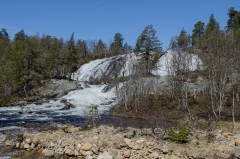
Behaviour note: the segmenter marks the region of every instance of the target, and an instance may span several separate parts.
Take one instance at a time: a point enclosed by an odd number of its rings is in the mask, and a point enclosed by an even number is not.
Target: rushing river
[[[23,106],[30,109],[32,113],[26,114],[22,114],[18,113],[22,110],[22,106],[0,107],[0,141],[7,137],[14,136],[27,130],[28,131],[35,132],[39,130],[44,130],[52,127],[56,127],[60,124],[66,124],[66,123],[77,126],[81,126],[85,124],[85,118],[88,114],[90,105],[94,104],[98,105],[99,113],[102,119],[100,124],[109,123],[115,119],[113,117],[108,115],[108,112],[111,107],[116,101],[116,99],[114,91],[103,92],[102,90],[107,86],[105,85],[89,85],[89,87],[81,90],[76,90],[71,92],[67,95],[57,100],[52,100],[47,103],[44,103],[40,105],[32,104],[27,105]],[[21,158],[31,158],[37,154],[31,154],[31,152],[27,152],[6,147],[0,144],[0,159],[5,159],[13,157],[17,157],[21,156]],[[64,98],[76,107],[69,110],[61,110],[65,105],[59,101]]]

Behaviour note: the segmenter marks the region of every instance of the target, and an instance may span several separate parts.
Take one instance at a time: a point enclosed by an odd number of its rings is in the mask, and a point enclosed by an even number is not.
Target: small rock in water
[[[19,113],[20,114],[27,114],[32,113],[31,109],[26,107],[23,107]]]
[[[67,103],[63,103],[66,105],[60,110],[69,110],[71,108],[75,108],[75,106],[69,102],[65,102]]]
[[[67,103],[67,99],[63,98],[60,100],[60,103]]]

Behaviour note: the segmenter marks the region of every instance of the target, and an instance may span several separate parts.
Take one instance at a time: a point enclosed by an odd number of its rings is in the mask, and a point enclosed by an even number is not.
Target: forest
[[[147,85],[148,89],[139,89],[143,84],[141,79],[153,77],[152,71],[157,69],[156,62],[166,52],[161,49],[161,42],[156,35],[156,31],[151,24],[146,26],[136,41],[136,46],[130,46],[126,43],[123,43],[125,37],[120,33],[115,34],[112,42],[108,44],[100,40],[89,40],[75,39],[73,32],[68,40],[47,35],[41,35],[37,34],[32,36],[26,35],[23,29],[19,31],[11,41],[6,29],[4,27],[0,32],[0,106],[5,106],[14,101],[36,95],[34,90],[42,85],[42,81],[55,78],[60,79],[67,79],[71,80],[72,75],[80,66],[93,60],[103,58],[126,54],[133,52],[140,57],[139,62],[134,68],[135,74],[120,80],[108,80],[109,83],[128,81],[123,84],[124,86],[118,91],[119,105],[114,111],[123,113],[130,112],[135,116],[139,116],[147,118],[170,118],[168,117],[179,119],[184,115],[188,115],[190,119],[202,117],[213,120],[223,119],[235,121],[240,119],[240,29],[240,12],[231,7],[227,13],[229,17],[225,28],[220,28],[219,24],[212,13],[207,24],[201,21],[196,22],[191,33],[187,33],[183,28],[178,35],[173,36],[168,49],[176,53],[171,62],[166,64],[168,68],[167,82],[169,87],[158,94],[153,93],[154,85]],[[203,68],[192,71],[187,67],[188,59],[190,54],[198,55],[202,62]],[[196,82],[200,77],[204,84],[199,92],[195,93],[189,91],[189,84]]]

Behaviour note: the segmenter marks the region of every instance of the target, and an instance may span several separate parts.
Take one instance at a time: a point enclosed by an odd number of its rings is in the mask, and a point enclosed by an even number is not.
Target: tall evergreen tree
[[[46,74],[48,78],[60,78],[60,73],[59,66],[61,65],[60,60],[61,62],[61,57],[60,53],[62,48],[61,42],[57,38],[53,38],[53,43],[50,47],[50,48],[46,57],[45,63],[46,67]]]
[[[194,26],[194,28],[192,32],[192,42],[193,44],[191,45],[199,44],[201,49],[201,42],[203,39],[204,32],[205,26],[204,22],[200,21],[198,21]]]
[[[23,29],[22,30],[15,34],[14,40],[26,40],[28,38],[27,33],[26,35]]]
[[[116,55],[118,54],[122,54],[123,52],[123,43],[124,39],[122,35],[123,34],[117,33],[116,33],[114,37],[114,39],[110,46],[110,51],[111,49],[112,54]]]
[[[11,69],[12,79],[11,84],[12,82],[13,91],[17,93],[18,95],[23,91],[24,85],[24,76],[26,75],[26,71],[24,63],[24,52],[25,52],[27,47],[26,42],[19,40],[15,41],[14,41],[11,46],[8,50],[6,57],[7,57],[8,64]]]
[[[0,39],[3,38],[9,38],[9,36],[5,28],[2,28],[0,32]]]
[[[152,69],[156,68],[156,60],[159,56],[159,51],[161,51],[162,50],[161,43],[156,36],[156,32],[157,32],[153,27],[153,25],[147,25],[140,35],[137,40],[135,48],[135,51],[138,55],[140,52],[142,57],[140,63],[142,63],[145,68],[145,75],[150,74]]]
[[[101,39],[98,41],[98,42],[96,47],[98,55],[100,55],[102,57],[106,56],[106,46]]]
[[[69,79],[71,79],[72,75],[77,69],[78,64],[77,61],[78,61],[77,56],[77,49],[75,45],[74,34],[73,32],[69,41],[67,41],[67,47],[66,62],[67,69],[69,73]]]
[[[214,16],[215,15],[211,14],[208,24],[206,26],[204,33],[204,37],[207,38],[211,35],[212,32],[213,34],[213,31],[217,33],[221,32],[220,31],[220,27],[219,24],[214,17]]]
[[[80,64],[86,63],[87,61],[87,57],[89,52],[87,42],[84,40],[78,40],[77,43],[77,47],[76,45],[77,50],[77,54],[79,59],[80,59]]]
[[[227,22],[227,26],[226,27],[228,31],[232,31],[235,35],[236,31],[240,28],[240,12],[234,9],[234,7],[232,7],[228,10],[228,14],[229,18]]]
[[[0,32],[0,62],[1,60],[5,55],[6,53],[6,51],[10,43],[10,40],[7,32],[6,29],[2,28],[2,30]],[[1,63],[3,63],[2,61]]]

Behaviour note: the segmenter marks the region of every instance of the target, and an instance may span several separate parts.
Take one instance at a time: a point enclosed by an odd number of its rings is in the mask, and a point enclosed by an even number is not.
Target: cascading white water
[[[80,117],[84,117],[87,111],[91,104],[95,104],[99,105],[99,113],[102,114],[108,111],[114,103],[116,97],[114,88],[109,91],[105,93],[101,91],[108,85],[90,85],[84,89],[78,90],[73,91],[66,95],[56,101],[52,100],[48,103],[44,103],[41,105],[30,104],[25,107],[30,108],[33,113],[29,114],[17,114],[21,110],[21,106],[5,107],[0,107],[0,126],[7,126],[16,125],[16,123],[23,123],[29,121],[33,122],[37,121],[41,122],[54,120],[55,121],[61,118],[72,118],[73,116]],[[125,58],[124,66],[119,74],[120,76],[123,71],[126,77],[131,74],[131,70],[132,64],[137,62],[137,57],[134,53],[126,55],[120,55],[116,57],[113,57],[95,60],[83,65],[74,75],[74,79],[80,82],[87,81],[91,78],[99,78],[109,71],[109,67],[112,62],[115,62],[121,58]],[[160,66],[158,70],[154,71],[153,70],[153,74],[163,76],[167,75],[167,71],[166,62],[171,60],[174,54],[175,53],[171,51],[169,51],[159,59],[158,64]],[[76,107],[69,110],[59,110],[65,106],[59,101],[64,98]],[[193,54],[191,63],[191,70],[195,70],[198,64],[196,61],[201,62],[197,56]]]

